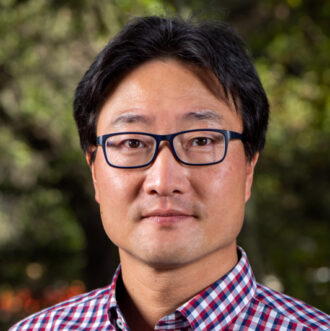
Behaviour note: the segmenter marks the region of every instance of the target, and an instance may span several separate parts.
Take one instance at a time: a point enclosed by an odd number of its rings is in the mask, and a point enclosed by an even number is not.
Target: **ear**
[[[245,193],[245,201],[246,203],[249,199],[251,195],[251,189],[253,181],[254,174],[254,170],[257,163],[259,157],[259,153],[256,153],[251,161],[247,161],[246,168],[246,174]]]
[[[99,199],[98,188],[96,172],[95,166],[96,156],[96,149],[94,149],[89,151],[88,151],[85,156],[87,162],[90,168],[92,177],[95,195],[95,199],[99,204]]]

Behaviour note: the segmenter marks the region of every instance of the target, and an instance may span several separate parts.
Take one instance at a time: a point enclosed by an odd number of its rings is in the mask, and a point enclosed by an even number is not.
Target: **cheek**
[[[116,204],[120,208],[120,203],[125,197],[125,200],[132,199],[133,193],[136,188],[138,181],[136,177],[133,173],[128,170],[114,168],[109,166],[106,162],[102,153],[97,153],[94,163],[93,176],[95,189],[101,208],[103,205],[111,205]]]
[[[199,186],[203,195],[213,196],[219,196],[219,201],[224,200],[233,196],[237,195],[238,198],[244,198],[245,186],[245,173],[241,167],[237,167],[232,163],[227,166],[224,163],[223,168],[221,164],[216,166],[212,169],[209,169],[205,172],[194,178],[199,182]],[[215,201],[217,199],[211,199]],[[235,202],[232,199],[231,202]],[[218,169],[215,167],[219,167]]]
[[[95,190],[95,195],[99,204],[103,223],[107,233],[110,226],[115,228],[117,224],[122,224],[122,220],[127,218],[129,215],[130,208],[137,194],[141,180],[141,176],[137,173],[127,170],[113,168],[107,165],[102,158],[96,158],[94,166],[93,175]]]
[[[216,214],[225,218],[233,217],[236,218],[243,217],[245,202],[245,190],[246,174],[244,166],[245,160],[238,157],[227,157],[223,163],[207,168],[194,177],[195,189],[203,200],[204,204],[208,206],[207,210],[211,217]]]
[[[125,174],[123,170],[112,169],[107,171],[99,171],[100,176],[97,176],[99,200],[101,207],[114,207],[113,212],[122,208],[127,208],[127,204],[131,203],[136,195],[136,192],[138,192],[139,180],[136,176],[132,176]]]
[[[131,230],[132,223],[127,221],[135,218],[133,205],[134,205],[135,194],[137,187],[138,179],[133,176],[125,175],[125,171],[118,169],[114,169],[99,169],[99,176],[95,175],[98,183],[98,193],[101,217],[104,229],[107,235],[115,245],[119,246]]]

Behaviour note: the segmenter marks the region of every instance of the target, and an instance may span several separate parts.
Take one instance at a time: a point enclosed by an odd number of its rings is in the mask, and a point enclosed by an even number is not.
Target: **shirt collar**
[[[119,265],[116,270],[113,277],[110,287],[108,305],[107,311],[108,313],[108,317],[112,325],[117,324],[118,324],[118,320],[123,326],[124,327],[120,328],[125,330],[129,329],[127,324],[118,305],[116,293],[118,289],[122,283],[121,276],[121,265]]]
[[[180,323],[187,324],[189,323],[192,329],[208,329],[215,326],[220,329],[224,328],[232,323],[239,314],[249,303],[255,294],[256,290],[256,282],[245,252],[242,248],[238,247],[238,252],[239,260],[233,269],[207,288],[179,307],[171,314],[164,317],[157,323],[160,325],[171,323],[175,320]],[[127,329],[126,323],[118,306],[116,298],[116,288],[120,274],[120,265],[114,275],[110,288],[108,307],[109,319],[113,321],[120,319]]]
[[[209,329],[213,326],[217,326],[217,328],[222,329],[231,324],[243,309],[249,304],[256,292],[256,282],[250,265],[247,258],[246,254],[242,248],[238,247],[238,252],[239,260],[233,269],[207,288],[201,292],[177,309],[186,317],[193,329]]]

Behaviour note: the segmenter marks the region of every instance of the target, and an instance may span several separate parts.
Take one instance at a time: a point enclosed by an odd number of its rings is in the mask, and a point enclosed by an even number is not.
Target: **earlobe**
[[[257,163],[259,157],[259,153],[256,153],[251,161],[248,161],[246,167],[246,176],[245,195],[245,201],[246,203],[249,199],[251,195],[251,191],[253,180],[254,174],[254,170]]]
[[[97,181],[96,177],[95,162],[95,149],[94,151],[90,151],[86,153],[86,160],[90,168],[92,177],[95,194],[95,199],[99,204],[99,198]]]

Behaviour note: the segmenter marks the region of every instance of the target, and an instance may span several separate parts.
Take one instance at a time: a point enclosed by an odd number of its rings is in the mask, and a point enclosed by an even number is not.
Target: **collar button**
[[[117,326],[121,329],[124,329],[124,323],[123,322],[119,317],[116,321]]]

